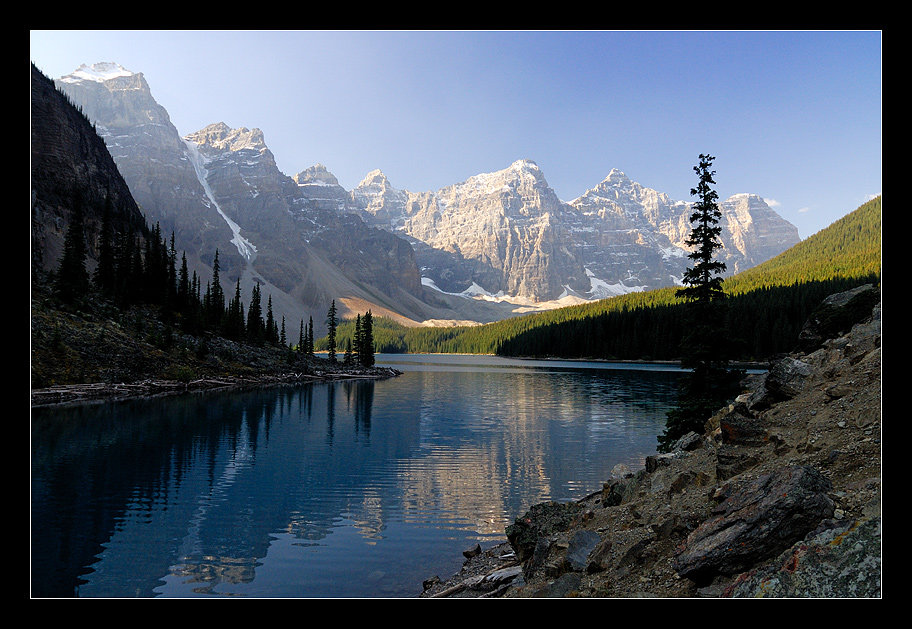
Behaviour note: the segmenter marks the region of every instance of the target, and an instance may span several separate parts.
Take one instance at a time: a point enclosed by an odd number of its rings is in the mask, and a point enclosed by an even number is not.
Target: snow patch
[[[596,300],[608,298],[636,292],[643,292],[647,288],[643,286],[636,286],[628,287],[622,281],[616,284],[610,284],[596,277],[588,267],[584,269],[590,281],[590,289],[587,293],[590,299]]]
[[[687,252],[681,248],[675,247],[668,248],[664,248],[659,251],[664,259],[675,258],[682,258],[686,256]]]
[[[433,279],[426,277],[422,277],[421,281],[423,285],[444,294],[461,297],[469,299],[479,298],[489,300],[499,300],[506,297],[502,291],[495,295],[489,292],[473,281],[471,286],[465,290],[457,293],[444,291],[437,286]]]
[[[183,138],[183,142],[186,146],[192,163],[196,172],[197,177],[204,189],[208,198],[231,229],[234,236],[230,242],[235,245],[240,255],[250,262],[256,257],[257,251],[256,247],[240,234],[241,228],[223,212],[216,200],[207,180],[208,172],[205,165],[207,160],[200,154],[196,143]]]
[[[103,82],[115,78],[132,76],[134,73],[113,62],[94,63],[91,67],[83,64],[72,73],[60,79],[61,82],[70,83],[76,83],[83,81]]]

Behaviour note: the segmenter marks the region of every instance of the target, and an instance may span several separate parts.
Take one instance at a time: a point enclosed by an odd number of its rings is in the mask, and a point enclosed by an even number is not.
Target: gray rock
[[[507,527],[505,531],[507,538],[520,561],[527,561],[536,551],[536,547],[539,543],[540,538],[547,538],[554,534],[568,530],[574,520],[579,514],[582,508],[578,503],[564,503],[552,501],[534,505],[521,517],[516,519],[513,524]]]
[[[830,485],[829,481],[813,468],[805,466],[785,468],[757,479],[716,507],[712,516],[691,533],[673,560],[673,566],[678,573],[699,583],[707,582],[717,575],[733,575],[743,571],[761,561],[774,557],[816,528],[822,520],[832,517],[836,506],[827,495]]]
[[[574,572],[570,572],[562,575],[552,582],[537,590],[535,594],[536,598],[561,598],[566,597],[574,591],[578,591],[581,585],[581,574]]]
[[[680,438],[671,448],[672,451],[692,451],[698,448],[702,445],[702,436],[694,432],[689,432]]]
[[[880,291],[870,284],[866,284],[841,293],[829,295],[811,315],[799,334],[799,346],[803,351],[811,352],[827,340],[849,331],[851,327],[870,316],[872,307],[880,298]],[[879,321],[879,316],[875,318]]]
[[[723,596],[733,598],[787,597],[792,598],[817,597],[845,597],[876,598],[881,596],[881,517],[848,522],[836,527],[830,527],[793,546],[781,555],[769,566],[742,574],[724,591]]]
[[[720,421],[722,443],[727,444],[750,446],[763,446],[767,441],[767,431],[762,421],[758,418],[742,414],[736,410],[723,416]]]
[[[621,480],[633,476],[633,473],[627,464],[619,463],[612,468],[611,473],[611,478],[614,479]]]
[[[725,480],[731,478],[755,465],[759,459],[758,453],[752,448],[747,448],[736,445],[728,444],[723,444],[716,450],[716,457],[717,461],[716,470],[716,476],[718,480]]]
[[[601,541],[600,535],[593,531],[584,529],[578,531],[571,537],[567,553],[567,559],[572,570],[581,571],[585,569],[588,563],[590,553],[596,548]]]
[[[802,360],[788,356],[774,365],[765,381],[765,385],[768,390],[782,399],[788,399],[793,397],[801,391],[805,382],[812,372],[811,366]]]

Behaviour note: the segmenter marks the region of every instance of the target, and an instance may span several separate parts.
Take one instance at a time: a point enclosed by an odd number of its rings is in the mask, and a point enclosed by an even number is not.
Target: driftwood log
[[[389,368],[378,368],[367,372],[333,372],[264,374],[256,376],[231,376],[209,377],[186,381],[151,379],[135,383],[96,383],[54,386],[31,390],[31,407],[59,404],[85,402],[210,390],[225,388],[233,388],[314,382],[348,380],[380,379],[397,376],[402,372]]]

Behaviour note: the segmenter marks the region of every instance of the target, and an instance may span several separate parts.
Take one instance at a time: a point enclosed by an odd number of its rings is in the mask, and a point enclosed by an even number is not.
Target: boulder
[[[545,539],[556,533],[568,530],[583,508],[579,503],[563,503],[552,501],[534,505],[529,511],[505,529],[506,535],[520,562],[524,562],[533,557],[540,539]]]
[[[801,392],[806,382],[813,372],[812,366],[806,362],[794,357],[786,357],[774,364],[759,387],[749,396],[745,403],[747,408],[754,412],[766,410],[776,403],[792,398]]]
[[[758,598],[762,597],[787,598],[817,597],[821,598],[848,597],[877,598],[881,596],[881,536],[882,522],[880,517],[840,522],[823,528],[808,539],[792,546],[768,566],[741,574],[734,582],[724,589],[722,596],[728,598]]]
[[[872,309],[880,299],[880,291],[870,283],[850,290],[827,297],[811,315],[799,334],[799,346],[802,351],[811,352],[820,346],[824,341],[834,338],[849,331],[853,325],[869,317]]]
[[[672,567],[681,575],[698,583],[711,581],[717,575],[735,575],[761,562],[774,557],[815,529],[823,519],[832,517],[836,505],[827,495],[831,484],[819,471],[807,466],[791,466],[756,479],[713,509],[712,516],[693,531],[675,554]]]
[[[569,564],[569,568],[574,571],[581,571],[585,569],[589,562],[590,553],[598,546],[601,541],[601,536],[594,531],[583,529],[574,533],[570,540],[567,553],[567,560]]]

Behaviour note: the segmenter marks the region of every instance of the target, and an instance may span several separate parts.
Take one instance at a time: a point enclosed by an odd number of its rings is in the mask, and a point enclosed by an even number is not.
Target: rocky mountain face
[[[574,293],[582,293],[590,286],[581,258],[576,251],[564,213],[570,209],[559,200],[534,162],[523,160],[502,171],[479,175],[431,194],[398,193],[390,188],[382,175],[373,172],[352,194],[353,199],[377,223],[384,222],[422,244],[418,249],[423,271],[442,291],[459,292],[475,285],[492,294],[500,293],[537,301],[547,301]]]
[[[339,300],[342,317],[369,309],[407,323],[444,319],[488,322],[532,308],[549,307],[678,284],[688,264],[686,245],[690,205],[634,183],[616,169],[591,191],[568,203],[559,199],[534,161],[520,160],[501,171],[479,175],[435,192],[413,192],[394,188],[380,170],[373,171],[353,190],[347,192],[324,166],[317,164],[289,178],[279,171],[259,129],[232,129],[220,122],[181,138],[142,76],[113,64],[82,68],[56,82],[96,125],[150,224],[160,223],[163,234],[174,233],[178,250],[187,251],[190,267],[206,278],[217,248],[227,293],[240,277],[245,296],[253,282],[266,286],[277,311],[293,320],[315,313],[321,322],[331,299]],[[772,257],[799,242],[797,230],[754,195],[738,195],[723,202],[723,260],[732,274]]]
[[[98,64],[80,69],[56,82],[59,88],[75,102],[95,124],[150,224],[160,223],[163,234],[174,233],[177,250],[187,252],[188,266],[205,278],[211,278],[211,266],[217,249],[225,292],[231,295],[239,278],[245,296],[256,281],[273,300],[277,318],[284,315],[293,323],[312,315],[319,330],[331,301],[336,298],[341,315],[373,307],[374,313],[420,321],[440,314],[420,299],[424,291],[410,245],[393,234],[367,226],[360,218],[332,207],[279,171],[259,129],[231,129],[221,122],[181,138],[164,109],[156,103],[142,74],[134,74],[114,64]]]
[[[603,182],[568,204],[558,199],[534,161],[522,160],[499,172],[479,175],[434,193],[413,193],[395,190],[378,170],[370,174],[351,194],[352,200],[370,222],[412,238],[424,275],[443,291],[460,292],[475,284],[491,293],[502,293],[542,301],[570,296],[593,299],[678,284],[690,262],[685,241],[690,232],[691,203],[671,200],[664,194],[637,184],[615,169]],[[742,194],[721,202],[724,250],[719,254],[730,275],[773,257],[799,242],[797,229],[779,216],[757,195]]]
[[[55,271],[62,252],[64,239],[74,207],[78,204],[83,206],[86,234],[99,234],[103,218],[102,211],[108,204],[113,222],[142,236],[144,218],[106,147],[87,119],[69,104],[50,79],[31,66],[31,243],[33,272]],[[91,272],[98,255],[98,243],[95,238],[88,238],[88,267]]]

